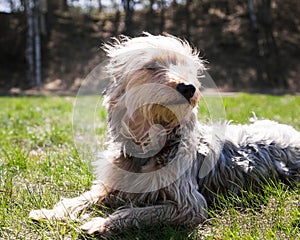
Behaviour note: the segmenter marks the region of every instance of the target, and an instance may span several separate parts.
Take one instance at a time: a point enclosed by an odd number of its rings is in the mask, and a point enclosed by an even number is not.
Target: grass
[[[48,222],[34,223],[27,217],[30,209],[50,208],[62,197],[74,197],[86,190],[90,187],[94,178],[91,166],[91,157],[80,158],[73,141],[72,126],[72,111],[75,98],[71,97],[22,97],[18,98],[0,97],[0,239],[85,239],[78,229],[79,223],[73,222]],[[221,199],[217,207],[211,210],[210,217],[204,224],[194,228],[173,227],[166,225],[159,228],[150,226],[140,229],[122,231],[116,239],[239,239],[300,239],[300,190],[296,187],[292,188],[281,183],[271,183],[263,189],[264,194],[258,194],[247,192],[243,196]],[[294,96],[277,96],[240,94],[236,96],[223,98],[222,106],[224,105],[227,119],[231,119],[235,123],[246,123],[254,111],[259,118],[267,118],[292,125],[300,131],[300,124],[299,116],[300,108],[300,97]],[[96,126],[98,140],[102,142],[105,137],[105,120],[106,114],[103,109],[98,109],[97,119],[102,123]],[[209,112],[205,104],[211,100],[202,101],[199,115],[200,119],[207,119]]]

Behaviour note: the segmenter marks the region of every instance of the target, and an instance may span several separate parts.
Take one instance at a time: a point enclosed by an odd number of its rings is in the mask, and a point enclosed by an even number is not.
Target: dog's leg
[[[115,212],[106,218],[97,217],[92,219],[80,227],[87,233],[91,234],[95,232],[105,233],[111,230],[124,229],[122,228],[135,227],[139,226],[142,224],[153,225],[157,225],[160,223],[176,223],[178,219],[182,220],[179,214],[184,215],[184,213],[179,213],[178,209],[173,205],[156,205],[158,206],[153,206],[138,208],[123,209]],[[205,220],[205,216],[201,216],[203,222],[204,218]]]
[[[29,218],[36,220],[44,219],[51,220],[64,220],[67,218],[76,219],[78,214],[83,210],[92,205],[100,201],[104,198],[106,194],[106,189],[101,185],[100,184],[92,186],[91,190],[86,192],[79,196],[74,198],[65,198],[57,204],[55,205],[53,209],[47,210],[49,209],[32,210],[29,215]]]
[[[143,224],[152,225],[157,225],[161,223],[176,224],[176,223],[185,224],[198,224],[204,221],[207,217],[207,213],[206,209],[207,205],[205,200],[203,196],[198,193],[195,199],[190,199],[180,207],[178,204],[171,203],[167,203],[162,205],[158,205],[143,207],[136,207],[119,210],[110,215],[106,218],[97,217],[92,219],[80,227],[87,233],[91,234],[95,232],[105,233],[114,230],[127,228],[132,227],[137,227]]]

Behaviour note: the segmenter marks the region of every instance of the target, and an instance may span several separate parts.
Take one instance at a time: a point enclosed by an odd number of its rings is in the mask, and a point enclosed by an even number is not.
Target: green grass
[[[28,214],[31,209],[50,208],[62,197],[74,197],[88,189],[94,179],[90,156],[83,159],[79,156],[73,141],[72,124],[72,111],[75,98],[71,97],[22,97],[18,98],[0,97],[0,239],[72,239],[85,238],[78,229],[79,223],[73,222],[48,222],[34,223],[28,218]],[[298,187],[292,188],[280,183],[267,185],[263,190],[264,194],[245,193],[244,196],[221,199],[219,205],[210,212],[211,217],[201,226],[194,228],[188,228],[165,226],[159,228],[149,226],[145,228],[121,232],[117,239],[238,239],[300,239],[300,192]],[[240,94],[236,96],[223,98],[222,106],[224,105],[227,119],[237,123],[246,123],[254,111],[258,118],[267,118],[292,125],[300,131],[300,124],[299,116],[300,108],[300,97],[292,96],[276,96]],[[95,128],[101,143],[105,138],[105,120],[106,114],[103,109],[99,109],[99,124]],[[206,106],[207,102],[202,101],[199,114],[200,119],[207,119],[210,114]],[[219,118],[218,109],[215,118]]]

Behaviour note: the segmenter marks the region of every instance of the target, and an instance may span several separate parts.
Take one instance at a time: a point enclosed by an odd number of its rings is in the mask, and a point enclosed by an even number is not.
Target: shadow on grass
[[[97,233],[92,235],[81,234],[79,237],[80,240],[106,239],[109,240],[134,240],[132,239],[139,240],[179,240],[190,239],[190,236],[193,235],[193,231],[196,231],[191,228],[182,227],[178,226],[160,225],[156,226],[151,226],[142,226],[139,228],[132,228],[124,230],[118,230],[113,232],[108,235],[105,235]]]

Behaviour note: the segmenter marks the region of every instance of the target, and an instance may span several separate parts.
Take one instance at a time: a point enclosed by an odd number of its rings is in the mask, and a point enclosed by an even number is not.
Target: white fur
[[[146,33],[144,36],[132,39],[125,37],[104,46],[110,60],[107,71],[112,75],[113,81],[107,92],[105,102],[109,115],[109,147],[94,164],[98,181],[89,191],[76,198],[63,200],[51,210],[33,210],[29,217],[36,219],[64,219],[69,216],[73,219],[84,209],[98,202],[127,203],[127,206],[117,210],[105,218],[99,217],[93,218],[81,227],[88,233],[99,232],[105,233],[113,230],[146,224],[156,225],[162,222],[173,224],[198,224],[207,218],[206,208],[221,194],[239,194],[250,187],[254,188],[269,180],[283,179],[300,182],[300,133],[291,127],[268,120],[256,120],[253,124],[245,125],[217,124],[210,126],[197,122],[197,104],[200,94],[197,89],[188,103],[172,104],[172,110],[180,112],[178,121],[170,120],[173,125],[165,122],[172,114],[163,108],[155,108],[155,100],[161,105],[170,105],[169,101],[173,102],[180,97],[176,91],[178,84],[189,84],[198,87],[197,76],[205,69],[203,63],[198,57],[198,52],[193,50],[187,43],[171,36],[153,36]],[[145,135],[152,144],[147,146],[159,146],[161,139],[165,137],[162,148],[150,156],[146,156],[151,149],[143,149],[143,139]],[[132,156],[130,149],[137,146],[142,148],[146,157]],[[147,88],[138,88],[147,84],[167,86],[172,89],[151,87]],[[139,105],[144,106],[143,101],[151,102],[139,112],[134,112]],[[140,128],[134,129],[141,123],[146,123]],[[168,126],[167,130],[163,131],[162,126]]]

